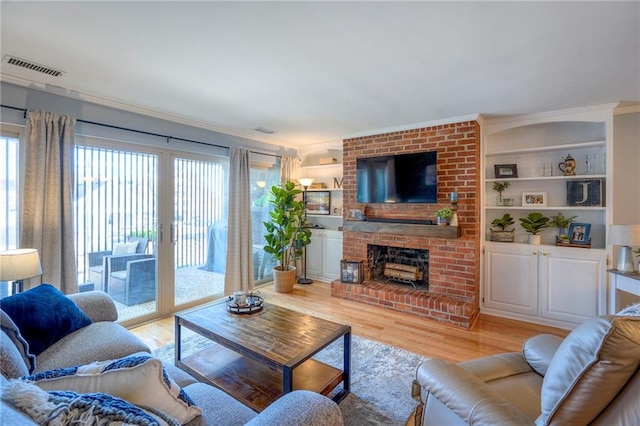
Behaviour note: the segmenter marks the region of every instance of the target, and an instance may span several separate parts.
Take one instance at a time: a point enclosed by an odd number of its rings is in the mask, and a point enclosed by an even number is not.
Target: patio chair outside
[[[109,289],[108,294],[116,301],[122,303],[128,306],[139,304],[155,300],[156,296],[156,259],[150,255],[144,255],[151,257],[144,259],[140,259],[128,261],[124,270],[111,272],[110,277]]]
[[[108,292],[109,272],[114,270],[109,269],[108,257],[119,256],[136,256],[131,254],[113,255],[113,250],[107,250],[105,251],[91,252],[87,254],[88,260],[89,280],[95,284],[95,289]],[[131,237],[127,242],[138,242],[136,249],[136,255],[143,254],[145,253],[147,248],[149,239],[144,237]],[[126,263],[121,262],[122,266],[118,270],[122,270],[126,268]],[[136,259],[128,259],[132,261]]]

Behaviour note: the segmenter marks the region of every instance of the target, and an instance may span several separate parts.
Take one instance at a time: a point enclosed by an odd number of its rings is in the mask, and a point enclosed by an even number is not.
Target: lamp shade
[[[37,249],[16,249],[0,252],[0,281],[16,281],[34,277],[43,274]]]
[[[610,225],[608,235],[608,243],[613,245],[628,246],[636,246],[640,245],[640,225]]]
[[[308,187],[313,183],[315,179],[313,178],[299,178],[297,179],[304,188]]]

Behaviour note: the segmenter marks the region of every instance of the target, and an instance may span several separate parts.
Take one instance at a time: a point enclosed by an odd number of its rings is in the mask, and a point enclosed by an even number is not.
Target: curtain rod
[[[80,119],[76,119],[77,122],[110,128],[120,130],[143,134],[158,137],[165,138],[168,144],[172,140],[173,140],[197,144],[228,149],[230,147],[211,143],[188,139],[155,133],[146,131],[128,128],[109,124],[102,123]],[[27,110],[26,108],[16,107],[2,104],[1,107],[4,108],[21,111],[24,113],[25,119]],[[283,156],[275,154],[249,150],[250,153],[275,157],[279,159]]]

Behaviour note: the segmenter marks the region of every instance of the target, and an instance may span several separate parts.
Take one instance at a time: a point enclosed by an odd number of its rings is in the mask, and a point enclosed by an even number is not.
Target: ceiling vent
[[[271,130],[263,127],[258,127],[253,129],[254,130],[262,133],[269,134],[273,134],[277,132],[275,130]]]
[[[38,64],[15,57],[6,55],[3,59],[3,62],[8,64],[17,66],[28,69],[34,71],[42,73],[55,77],[59,77],[64,73],[61,71],[53,68]]]

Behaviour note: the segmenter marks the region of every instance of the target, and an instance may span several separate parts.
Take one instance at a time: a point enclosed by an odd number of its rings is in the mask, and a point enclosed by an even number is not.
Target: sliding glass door
[[[109,294],[115,301],[120,321],[125,321],[140,317],[154,315],[157,311],[158,289],[156,249],[157,244],[158,178],[159,153],[138,151],[112,146],[95,146],[79,144],[75,148],[75,168],[74,215],[79,291],[102,290]]]
[[[224,291],[224,279],[226,259],[228,180],[228,159],[213,156],[205,158],[201,155],[174,154],[170,158],[171,173],[173,185],[173,223],[170,230],[171,241],[174,246],[173,253],[174,277],[174,306],[190,305],[197,302],[223,297]]]

